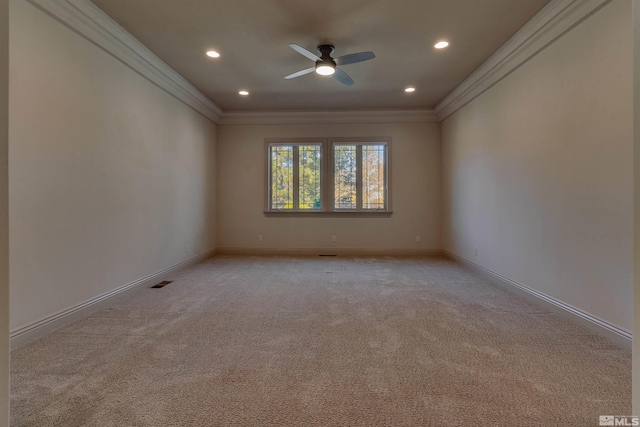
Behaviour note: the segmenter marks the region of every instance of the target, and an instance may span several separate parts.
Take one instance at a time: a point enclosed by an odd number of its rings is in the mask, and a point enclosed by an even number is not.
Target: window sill
[[[339,211],[264,211],[264,215],[267,217],[296,217],[300,218],[305,217],[307,218],[312,217],[329,217],[352,218],[386,218],[391,217],[393,211],[344,211]]]

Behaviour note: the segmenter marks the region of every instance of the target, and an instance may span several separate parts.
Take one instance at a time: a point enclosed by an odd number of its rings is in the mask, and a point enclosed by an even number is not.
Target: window
[[[333,150],[334,210],[387,210],[387,144],[379,142],[375,143],[350,143],[334,142],[332,146]]]
[[[321,209],[322,193],[321,176],[322,160],[322,143],[274,143],[269,145],[269,174],[270,178],[269,199],[269,210],[287,210],[294,211],[317,210]]]
[[[318,212],[322,213],[345,212],[389,212],[388,177],[389,141],[385,138],[376,140],[366,139],[316,139],[312,141],[267,141],[268,168],[267,212]]]

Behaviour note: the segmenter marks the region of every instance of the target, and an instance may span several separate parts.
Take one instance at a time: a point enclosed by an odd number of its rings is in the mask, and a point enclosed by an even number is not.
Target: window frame
[[[330,171],[329,173],[330,189],[331,187],[329,202],[330,210],[337,212],[356,212],[361,213],[384,212],[390,212],[389,184],[390,154],[390,138],[329,138],[328,143]],[[362,187],[363,183],[362,158],[362,146],[384,145],[385,149],[384,156],[384,208],[370,209],[362,208]],[[343,146],[356,145],[356,209],[338,208],[335,207],[335,166],[334,147],[342,145]]]
[[[321,216],[344,217],[389,217],[393,213],[391,207],[391,137],[363,137],[325,138],[265,138],[265,158],[266,162],[264,187],[266,187],[264,205],[264,215],[270,217],[314,217]],[[378,209],[339,209],[335,208],[335,200],[334,147],[337,144],[362,146],[366,145],[385,145],[385,183],[384,187],[385,195],[385,209]],[[271,146],[285,146],[320,145],[320,188],[321,196],[319,209],[271,209],[272,190],[271,175],[272,162],[271,153]],[[294,197],[296,201],[299,196],[299,185],[296,166],[294,170]],[[360,178],[356,180],[361,192],[362,178],[362,167],[361,162],[356,173]]]
[[[287,213],[291,213],[324,212],[326,203],[326,193],[324,176],[326,167],[326,140],[317,138],[310,139],[302,138],[294,139],[282,139],[266,140],[267,175],[266,180],[267,184],[266,201],[266,211],[270,212]],[[278,209],[272,208],[272,198],[271,171],[272,165],[271,146],[291,146],[295,147],[304,146],[320,146],[320,207],[309,209],[299,209],[299,173],[299,152],[294,147],[293,158],[293,201],[294,207],[291,209]]]

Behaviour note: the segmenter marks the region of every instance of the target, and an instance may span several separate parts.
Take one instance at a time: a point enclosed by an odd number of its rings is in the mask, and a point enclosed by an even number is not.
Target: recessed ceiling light
[[[405,87],[405,92],[410,93],[415,92],[416,88],[414,87],[407,87],[406,89]]]
[[[220,54],[218,52],[211,50],[206,52],[206,55],[212,58],[216,58],[220,57]]]
[[[440,49],[446,48],[449,44],[447,41],[438,41],[434,46],[435,48]]]
[[[242,90],[238,92],[240,94],[238,95],[244,96],[248,96],[249,94],[249,92],[245,90]]]

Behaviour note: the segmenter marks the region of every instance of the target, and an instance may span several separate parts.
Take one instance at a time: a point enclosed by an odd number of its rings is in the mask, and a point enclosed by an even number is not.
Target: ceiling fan
[[[302,55],[316,62],[314,67],[299,71],[283,78],[290,79],[314,72],[326,76],[332,76],[344,85],[349,86],[353,85],[354,83],[350,76],[340,69],[336,67],[366,61],[375,58],[374,52],[362,52],[341,56],[335,59],[330,56],[334,51],[334,46],[327,44],[319,45],[317,48],[321,55],[320,57],[306,49],[294,43],[288,45]]]

